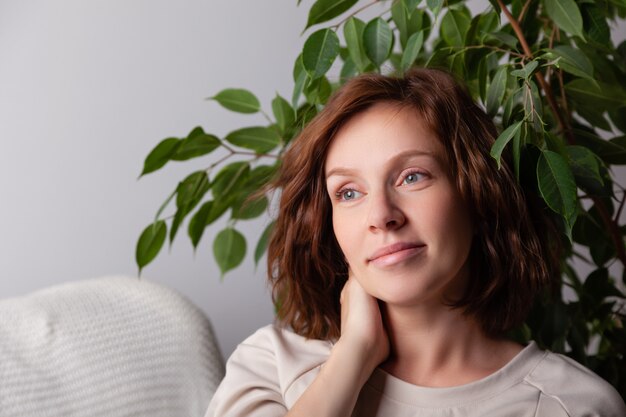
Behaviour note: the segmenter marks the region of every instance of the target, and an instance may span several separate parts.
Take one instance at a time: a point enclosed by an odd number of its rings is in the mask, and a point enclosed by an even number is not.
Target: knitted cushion
[[[171,290],[148,281],[127,277],[107,277],[55,286],[23,297],[0,300],[0,416],[56,417],[135,416],[202,417],[223,374],[223,363],[208,318],[189,301]]]

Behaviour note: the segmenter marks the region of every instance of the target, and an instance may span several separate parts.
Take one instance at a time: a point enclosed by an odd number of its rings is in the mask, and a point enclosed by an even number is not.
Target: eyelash
[[[406,179],[410,176],[414,175],[417,176],[426,177],[427,174],[418,170],[411,170],[403,174],[400,185],[411,185],[420,181],[419,177],[415,182],[411,183],[405,183]],[[353,188],[342,188],[335,193],[335,198],[339,201],[351,201],[354,199],[350,199],[346,200],[343,195],[348,192],[361,193]]]
[[[341,189],[335,193],[335,198],[339,201],[351,201],[351,199],[349,200],[347,200],[343,198],[345,193],[350,191],[352,192],[359,193],[358,191],[352,188],[343,188]]]
[[[406,183],[404,183],[408,177],[412,175],[424,177],[428,177],[426,173],[418,170],[410,170],[405,173],[403,173],[402,178],[401,185],[410,185],[420,181],[424,179],[422,178],[421,180],[419,179],[413,183],[404,184]]]

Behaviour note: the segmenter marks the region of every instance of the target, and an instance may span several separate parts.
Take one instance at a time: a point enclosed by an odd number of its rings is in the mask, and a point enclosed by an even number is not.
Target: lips
[[[383,266],[394,264],[420,253],[425,246],[425,244],[404,242],[399,242],[394,244],[383,247],[373,253],[367,260],[368,261]]]

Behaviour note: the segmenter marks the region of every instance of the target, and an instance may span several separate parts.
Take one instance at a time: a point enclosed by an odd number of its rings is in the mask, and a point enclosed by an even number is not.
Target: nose
[[[374,193],[370,193],[370,208],[368,218],[369,229],[373,232],[395,230],[400,228],[406,223],[406,218],[401,210],[387,193],[378,193],[378,195],[371,195]]]

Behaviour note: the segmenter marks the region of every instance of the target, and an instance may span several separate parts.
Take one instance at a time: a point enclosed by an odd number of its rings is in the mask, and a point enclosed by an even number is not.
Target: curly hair
[[[268,247],[268,271],[279,321],[292,327],[295,332],[308,338],[329,339],[340,337],[340,292],[347,278],[347,265],[333,231],[331,202],[326,190],[324,167],[328,148],[336,133],[350,118],[377,103],[388,102],[416,109],[444,146],[452,179],[470,212],[476,232],[470,252],[470,281],[464,296],[451,305],[476,318],[486,334],[494,336],[503,334],[524,321],[536,295],[545,288],[553,287],[559,278],[559,247],[556,226],[544,207],[538,205],[536,196],[523,191],[512,171],[510,155],[504,154],[500,169],[489,153],[498,133],[493,122],[473,100],[464,87],[446,72],[433,69],[413,69],[402,77],[368,74],[353,78],[336,92],[322,111],[307,125],[285,153],[279,174],[272,186],[281,192],[277,220]]]

